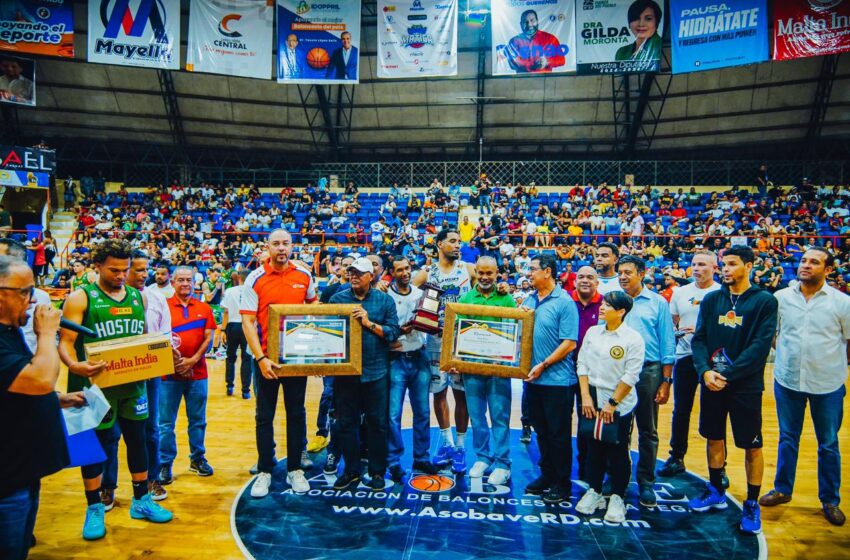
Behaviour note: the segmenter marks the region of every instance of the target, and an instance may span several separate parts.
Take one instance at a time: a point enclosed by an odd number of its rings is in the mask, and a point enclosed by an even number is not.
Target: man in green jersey
[[[98,273],[97,282],[74,291],[66,300],[62,315],[70,321],[84,325],[97,333],[97,337],[88,337],[66,329],[61,330],[59,346],[60,357],[69,369],[69,391],[76,391],[90,385],[90,377],[103,371],[106,362],[86,360],[85,343],[121,338],[146,333],[145,317],[146,297],[136,289],[125,285],[130,265],[131,245],[123,240],[106,240],[95,248],[92,254],[92,261]],[[110,441],[116,422],[120,427],[127,449],[127,458],[134,491],[130,514],[133,519],[146,519],[159,523],[169,522],[173,515],[154,502],[148,491],[148,463],[145,434],[145,422],[148,416],[148,403],[145,382],[139,381],[102,389],[112,408],[95,431],[103,446]],[[83,531],[83,539],[95,540],[105,536],[105,508],[101,500],[103,463],[82,467],[82,473],[88,506]]]

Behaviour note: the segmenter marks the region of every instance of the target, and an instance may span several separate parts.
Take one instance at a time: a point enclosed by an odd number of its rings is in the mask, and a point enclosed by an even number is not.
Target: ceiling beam
[[[814,100],[806,135],[806,141],[811,144],[820,137],[828,108],[832,90],[838,67],[840,53],[823,57],[821,68],[817,83]]]

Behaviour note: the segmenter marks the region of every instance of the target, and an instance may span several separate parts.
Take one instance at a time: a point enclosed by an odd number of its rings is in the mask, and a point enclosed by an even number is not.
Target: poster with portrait
[[[517,75],[539,73],[567,73],[576,71],[576,31],[573,0],[492,0],[492,50],[491,55],[493,75]]]
[[[671,0],[670,7],[672,42],[672,70],[674,74],[701,71],[766,61],[768,57],[768,23],[767,0],[727,0],[720,4],[714,0]]]
[[[606,74],[659,71],[661,58],[664,15],[664,0],[576,0],[577,47],[578,73],[583,74]]]
[[[353,84],[359,82],[359,67],[361,3],[341,1],[325,3],[310,3],[304,0],[277,0],[277,14],[278,52],[277,79],[278,83],[305,84]]]
[[[378,78],[401,78],[457,75],[457,40],[458,0],[416,0],[400,3],[393,0],[378,0]]]
[[[35,60],[2,54],[0,58],[0,97],[0,102],[33,107],[36,105],[35,70],[36,64]]]
[[[798,58],[836,54],[850,51],[850,0],[773,0],[773,24],[774,42],[773,59],[778,60],[786,60]]]
[[[88,32],[87,61],[97,63],[177,70],[180,66],[180,47],[181,13],[179,0],[131,0],[99,1],[93,0],[88,3]]]
[[[68,57],[73,58],[75,53],[74,44],[73,0],[0,0],[0,50],[34,54]]]

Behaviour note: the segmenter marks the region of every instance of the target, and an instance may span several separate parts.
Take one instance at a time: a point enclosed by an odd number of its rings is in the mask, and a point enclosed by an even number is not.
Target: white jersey
[[[386,292],[393,300],[396,306],[399,324],[402,326],[408,323],[413,319],[423,292],[417,287],[410,285],[410,292],[406,295],[398,293],[392,284]],[[410,352],[422,348],[426,341],[426,334],[416,330],[400,336],[397,341],[401,344],[400,352]]]
[[[445,303],[452,302],[457,302],[461,295],[470,290],[472,286],[472,281],[466,263],[457,260],[448,274],[440,270],[438,264],[433,264],[427,268],[427,278],[426,282],[443,290],[443,294],[439,297],[441,302],[439,316],[439,325],[440,329],[444,328]],[[434,335],[429,338],[431,345],[440,345],[442,337]]]
[[[599,276],[598,279],[599,284],[598,285],[597,291],[604,296],[608,293],[616,291],[622,291],[622,288],[619,283],[619,277],[615,275],[611,277],[605,277]]]
[[[690,327],[695,328],[698,318],[700,304],[707,294],[720,289],[720,285],[714,281],[708,288],[702,289],[693,282],[674,290],[670,303],[671,314],[679,316],[678,329]],[[692,355],[691,342],[693,334],[689,334],[677,338],[676,358]]]

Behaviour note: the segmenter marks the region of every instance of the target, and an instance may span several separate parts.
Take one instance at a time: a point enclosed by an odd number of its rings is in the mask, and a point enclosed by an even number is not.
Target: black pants
[[[696,393],[699,383],[699,379],[693,363],[693,357],[689,355],[677,360],[674,366],[673,373],[674,382],[673,386],[674,408],[672,416],[672,430],[670,442],[670,456],[676,459],[683,460],[687,452],[690,420]]]
[[[112,446],[117,446],[116,438],[123,436],[127,451],[127,463],[131,473],[148,473],[148,462],[146,438],[146,420],[132,420],[118,416],[113,427],[102,430],[96,430],[95,433],[102,447],[107,450]],[[83,479],[93,479],[103,474],[105,463],[98,463],[81,467]],[[116,431],[120,429],[120,435],[116,436]]]
[[[305,394],[307,381],[306,377],[287,377],[271,380],[265,378],[258,372],[256,378],[257,385],[256,392],[256,438],[259,457],[257,469],[261,472],[271,473],[275,464],[274,420],[277,404],[278,388],[283,387],[284,402],[286,417],[287,469],[290,472],[301,469],[301,455],[305,448],[306,428]]]
[[[531,425],[536,433],[540,457],[539,465],[543,476],[552,484],[557,486],[568,493],[571,489],[572,452],[571,421],[576,386],[543,386],[530,382],[527,387],[528,402]]]
[[[578,465],[578,478],[581,480],[586,482],[588,449],[588,440],[580,434],[577,434],[576,441],[576,446],[577,450],[576,454],[576,458]],[[582,411],[581,394],[580,390],[576,390],[575,393],[576,413],[577,417],[581,417]]]
[[[608,472],[613,494],[624,497],[631,475],[631,467],[630,446],[634,414],[632,410],[629,413],[618,417],[618,444],[613,444],[588,438],[581,438],[585,441],[587,457],[585,469],[586,481],[596,492],[601,493],[605,473]],[[595,404],[598,409],[595,390],[591,387],[591,392]]]
[[[244,393],[249,391],[251,383],[251,362],[252,358],[247,354],[247,344],[242,327],[242,323],[228,323],[225,329],[227,344],[226,373],[225,373],[227,389],[234,388],[235,378],[235,367],[237,356],[237,351],[241,351],[241,361],[240,372],[242,391]]]
[[[361,456],[360,427],[361,414],[365,415],[366,425],[366,438],[368,445],[368,469],[370,476],[384,476],[387,470],[389,422],[389,374],[376,381],[362,382],[358,376],[339,376],[334,379],[334,403],[337,418],[339,445],[344,462],[346,474],[359,474]]]

